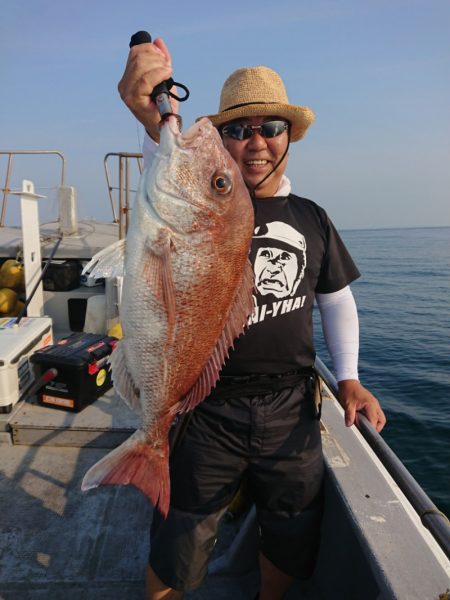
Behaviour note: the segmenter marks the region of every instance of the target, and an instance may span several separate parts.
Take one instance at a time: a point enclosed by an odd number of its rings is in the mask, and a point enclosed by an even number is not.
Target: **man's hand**
[[[345,423],[347,427],[352,426],[355,422],[356,412],[362,412],[378,433],[382,430],[386,422],[386,418],[377,399],[357,380],[343,380],[338,382],[339,392],[339,401],[345,411]]]
[[[157,106],[150,97],[154,88],[163,81],[169,79],[172,75],[172,67],[170,54],[162,39],[158,38],[152,43],[145,43],[134,46],[130,49],[124,73],[118,85],[118,91],[123,101],[134,115],[144,126],[147,131],[155,141],[159,142],[159,130],[160,116]],[[172,112],[177,112],[179,103],[171,98]]]

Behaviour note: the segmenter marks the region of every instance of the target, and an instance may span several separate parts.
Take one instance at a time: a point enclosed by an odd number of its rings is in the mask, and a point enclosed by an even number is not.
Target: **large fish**
[[[141,177],[126,242],[121,320],[124,336],[118,343],[111,357],[114,386],[127,403],[142,414],[141,426],[129,439],[98,462],[85,475],[82,485],[83,491],[104,484],[132,484],[146,494],[163,515],[167,515],[170,497],[168,432],[176,414],[191,410],[208,395],[218,379],[221,367],[235,338],[241,334],[252,309],[253,274],[248,258],[253,228],[253,211],[249,195],[237,166],[223,146],[219,135],[208,119],[201,119],[183,134],[179,132],[176,119],[172,116],[162,127],[160,145],[152,164]],[[98,261],[106,266],[111,259],[107,252]]]

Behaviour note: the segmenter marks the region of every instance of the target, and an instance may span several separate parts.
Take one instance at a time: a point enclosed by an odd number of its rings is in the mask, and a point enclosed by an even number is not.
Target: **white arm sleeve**
[[[158,148],[159,144],[152,139],[147,132],[145,132],[142,151],[143,153],[143,163],[144,169],[148,167],[151,163]]]
[[[321,294],[316,293],[316,299],[320,312],[323,332],[327,347],[331,356],[337,381],[348,379],[358,379],[359,326],[356,304],[350,287],[347,286],[337,292]]]

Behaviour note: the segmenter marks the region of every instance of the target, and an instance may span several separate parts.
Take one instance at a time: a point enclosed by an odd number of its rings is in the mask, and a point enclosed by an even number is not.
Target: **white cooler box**
[[[9,413],[20,398],[34,382],[34,374],[29,358],[35,351],[53,343],[52,320],[47,317],[29,318],[24,316],[18,325],[15,325],[16,318],[0,318],[0,413]]]

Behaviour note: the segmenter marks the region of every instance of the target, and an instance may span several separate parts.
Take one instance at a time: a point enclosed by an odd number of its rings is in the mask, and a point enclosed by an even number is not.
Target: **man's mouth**
[[[255,160],[251,160],[245,161],[245,164],[249,166],[262,166],[268,164],[269,161],[262,159],[257,159],[259,160],[253,159]]]

